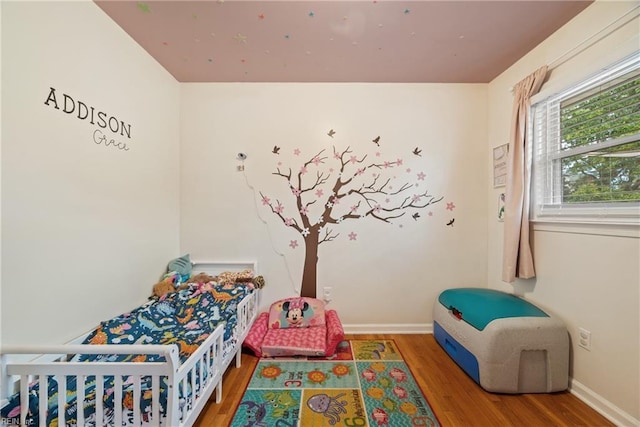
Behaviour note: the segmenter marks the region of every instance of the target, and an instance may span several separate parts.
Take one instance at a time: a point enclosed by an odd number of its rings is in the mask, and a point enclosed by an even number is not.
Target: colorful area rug
[[[353,340],[340,343],[337,353],[332,358],[260,359],[231,423],[232,427],[271,426],[275,427],[365,426],[441,426],[393,341],[385,340]]]

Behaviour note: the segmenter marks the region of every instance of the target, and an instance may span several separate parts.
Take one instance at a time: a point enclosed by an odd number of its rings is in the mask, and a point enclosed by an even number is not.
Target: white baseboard
[[[430,322],[429,324],[343,324],[344,331],[348,334],[429,334],[433,332],[433,326]]]
[[[616,406],[576,380],[570,378],[570,384],[569,389],[571,393],[616,425],[622,427],[640,427],[640,421]]]

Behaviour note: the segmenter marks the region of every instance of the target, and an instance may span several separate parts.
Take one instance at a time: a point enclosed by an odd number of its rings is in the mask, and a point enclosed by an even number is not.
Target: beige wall
[[[331,146],[343,151],[349,145],[356,156],[368,155],[368,161],[403,160],[403,167],[372,169],[391,179],[390,186],[398,190],[403,183],[420,185],[406,192],[409,197],[426,190],[445,199],[420,213],[420,219],[412,219],[413,210],[391,225],[371,218],[347,221],[332,228],[340,235],[333,241],[320,244],[318,267],[318,296],[326,285],[334,288],[331,306],[339,311],[347,329],[424,331],[432,322],[431,306],[440,290],[454,286],[486,286],[486,196],[484,155],[486,128],[486,85],[372,84],[186,84],[182,85],[181,175],[181,249],[196,258],[241,259],[256,257],[268,281],[263,301],[267,303],[299,292],[303,263],[303,245],[293,250],[289,245],[292,239],[302,243],[301,235],[287,227],[262,204],[258,191],[282,202],[287,216],[296,216],[291,193],[284,179],[273,175],[281,161],[283,171],[292,166],[295,175],[303,163],[325,148],[329,155],[326,164],[310,168],[309,176],[338,167]],[[241,151],[248,153],[244,174],[236,171],[236,154]],[[272,154],[273,145],[281,146],[280,155]],[[422,149],[421,157],[411,153],[416,146]],[[420,171],[426,174],[424,181],[415,178]],[[446,210],[447,202],[456,204],[454,210]],[[371,140],[381,135],[379,148]],[[352,232],[358,234],[355,242],[347,237]],[[332,139],[326,133],[331,129],[337,131]],[[302,151],[298,157],[292,153],[297,147]],[[445,225],[455,217],[454,226]],[[326,194],[331,186],[322,185]],[[311,208],[315,212],[322,201]]]
[[[126,311],[145,301],[168,260],[177,255],[179,226],[178,188],[179,84],[139,47],[92,2],[2,2],[2,345],[62,343],[94,327],[101,321]],[[78,118],[79,100],[131,125],[131,138],[99,128],[97,116],[93,123]],[[130,147],[128,151],[94,143],[93,136],[95,129]],[[75,112],[64,114],[64,92],[74,99]],[[57,111],[51,102],[45,105],[51,87],[56,87]]]
[[[512,286],[500,281],[503,229],[495,217],[498,195],[503,189],[489,189],[489,245],[488,279],[489,287],[523,294],[527,298],[557,313],[566,322],[572,341],[571,371],[574,392],[591,401],[603,412],[623,425],[638,425],[640,417],[640,294],[640,243],[638,227],[576,226],[557,226],[535,224],[533,236],[537,279],[518,281]],[[489,84],[489,134],[487,152],[487,172],[491,174],[490,151],[494,147],[508,141],[512,99],[509,88],[537,68],[554,60],[585,41],[638,4],[637,2],[597,2]],[[549,94],[579,80],[638,49],[640,23],[637,18],[616,32],[554,69],[541,91]],[[592,332],[592,350],[587,351],[577,346],[577,330],[581,327]]]

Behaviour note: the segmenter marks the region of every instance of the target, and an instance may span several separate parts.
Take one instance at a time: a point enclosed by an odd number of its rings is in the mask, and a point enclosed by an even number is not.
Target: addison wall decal
[[[112,138],[125,137],[131,140],[131,124],[126,123],[102,111],[96,111],[96,108],[92,106],[87,106],[84,102],[75,100],[67,94],[63,93],[63,97],[61,101],[62,109],[61,111],[67,114],[76,114],[77,119],[82,120],[89,120],[90,124],[99,126],[94,131],[92,135],[92,141],[98,145],[112,146],[121,150],[128,151],[129,147],[126,143]],[[56,96],[56,89],[50,86],[50,90],[44,105],[51,106],[56,110],[60,110]],[[112,137],[106,136],[109,131]]]
[[[383,155],[378,151],[369,159],[369,154],[355,155],[349,146],[341,151],[334,146],[330,157],[325,148],[309,159],[295,172],[290,166],[286,170],[280,161],[272,174],[285,180],[291,191],[294,203],[286,206],[278,199],[273,200],[260,191],[262,205],[267,206],[286,226],[294,229],[304,238],[305,256],[300,296],[316,297],[318,250],[320,244],[337,240],[341,235],[333,229],[346,227],[345,221],[370,218],[390,225],[408,213],[412,224],[420,218],[417,211],[439,202],[444,198],[430,195],[428,190],[416,191],[420,181],[425,181],[426,174],[422,171],[415,173],[408,167],[398,172],[406,175],[406,181],[395,176],[386,177],[387,172],[396,171],[404,165],[403,159],[390,160],[378,160]],[[357,240],[357,233],[347,229],[346,239],[352,241]],[[299,246],[298,240],[290,240],[289,247],[293,250]],[[292,151],[295,156],[301,155],[301,150],[297,147]],[[271,152],[278,155],[281,147],[275,147]],[[372,141],[379,147],[380,136]],[[402,181],[398,187],[394,186],[394,180]],[[332,128],[328,135],[333,138],[335,132]],[[334,167],[326,168],[329,162],[334,163]]]

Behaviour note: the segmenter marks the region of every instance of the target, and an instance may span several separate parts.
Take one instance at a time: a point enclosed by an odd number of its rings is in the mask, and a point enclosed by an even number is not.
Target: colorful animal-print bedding
[[[174,344],[178,346],[180,362],[184,362],[213,331],[220,322],[225,322],[224,343],[233,339],[233,332],[237,322],[237,307],[239,302],[254,289],[246,284],[225,285],[209,284],[191,284],[188,288],[153,299],[132,311],[101,323],[85,340],[84,344]],[[162,360],[162,356],[154,355],[76,355],[72,360],[82,362],[102,361],[113,362],[150,362]],[[84,386],[86,396],[84,405],[85,425],[95,425],[96,377],[87,377]],[[67,391],[65,417],[67,426],[76,425],[77,402],[75,397],[77,388],[76,377],[68,377],[66,387]],[[143,378],[141,386],[142,398],[139,404],[143,423],[158,424],[159,420],[150,420],[151,406],[151,378]],[[57,425],[58,410],[57,403],[58,384],[55,378],[48,377],[49,408],[46,425]],[[20,396],[16,394],[1,404],[0,417],[4,420],[9,420],[19,424]],[[104,418],[113,421],[113,378],[104,377]],[[123,396],[123,421],[133,422],[133,388],[125,378]],[[30,385],[28,425],[36,425],[38,417],[38,397],[39,383]],[[160,385],[161,415],[165,414],[167,383],[164,377]],[[199,389],[199,382],[194,385]]]

